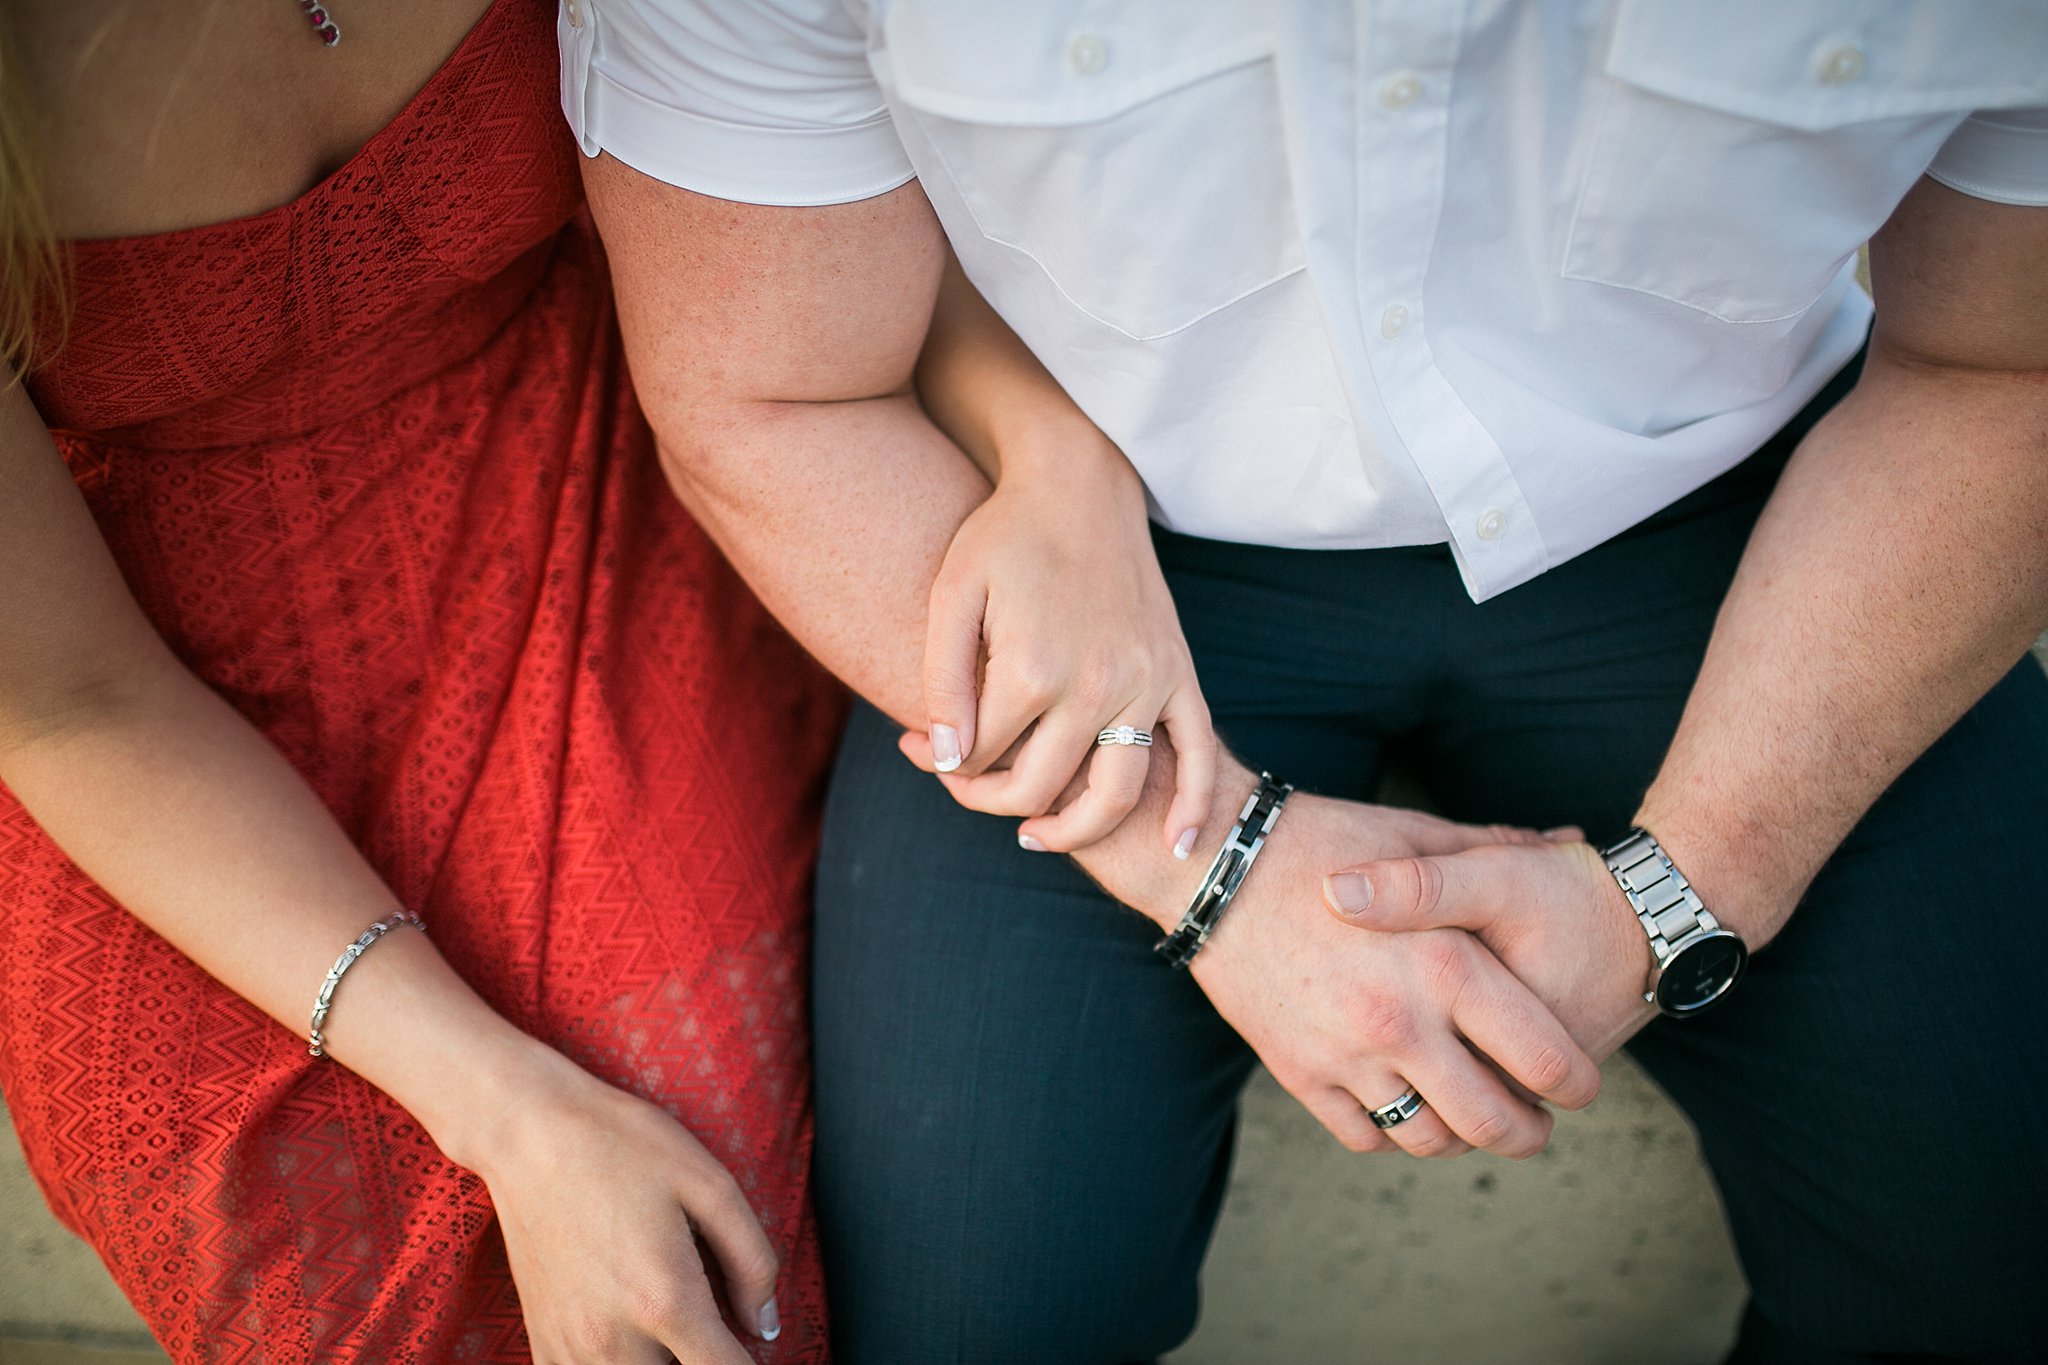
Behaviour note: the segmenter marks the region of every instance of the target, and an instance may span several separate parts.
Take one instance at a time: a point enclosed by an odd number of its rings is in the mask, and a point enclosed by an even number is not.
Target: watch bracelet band
[[[1278,819],[1293,787],[1262,771],[1257,788],[1249,795],[1228,837],[1210,865],[1196,893],[1174,930],[1155,944],[1155,951],[1173,967],[1185,969],[1208,940],[1251,868]]]
[[[1650,942],[1651,952],[1660,969],[1669,958],[1674,945],[1695,933],[1716,931],[1720,926],[1681,872],[1649,832],[1638,826],[1601,851],[1601,856],[1635,913]]]

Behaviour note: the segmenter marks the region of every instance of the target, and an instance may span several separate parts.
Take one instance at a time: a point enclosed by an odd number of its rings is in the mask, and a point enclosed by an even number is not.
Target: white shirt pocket
[[[1878,5],[1847,0],[1621,0],[1605,67],[1607,78],[1583,146],[1583,176],[1565,247],[1565,278],[1637,290],[1734,323],[1783,323],[1811,309],[1931,162],[1952,130],[1975,109],[2036,105],[2048,100],[2048,7],[2031,0],[1904,0]]]
[[[1064,22],[1051,22],[1041,5],[1024,12],[986,0],[898,1],[884,21],[883,56],[901,111],[914,119],[984,237],[1033,261],[1069,306],[1135,340],[1168,336],[1303,269],[1306,257],[1288,167],[1282,114],[1269,43],[1254,8],[1224,0],[1195,3],[1137,0],[1114,4],[1067,0]]]

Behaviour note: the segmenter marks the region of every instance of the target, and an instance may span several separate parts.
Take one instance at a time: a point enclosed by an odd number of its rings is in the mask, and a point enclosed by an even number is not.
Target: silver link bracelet
[[[312,1013],[309,1031],[309,1055],[315,1058],[326,1057],[322,1028],[328,1016],[337,984],[349,968],[372,945],[387,933],[402,925],[410,925],[425,934],[426,926],[419,916],[409,911],[399,910],[386,919],[373,924],[354,942],[347,946],[328,973],[320,990]]]

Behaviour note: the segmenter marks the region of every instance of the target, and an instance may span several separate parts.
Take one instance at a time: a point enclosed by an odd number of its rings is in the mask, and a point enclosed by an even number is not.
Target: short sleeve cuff
[[[772,206],[822,206],[872,198],[907,183],[915,174],[886,115],[861,124],[829,128],[763,128],[738,125],[659,103],[607,77],[600,64],[588,69],[577,133],[583,154],[594,157],[601,150],[661,181],[715,198]]]
[[[1983,111],[1966,120],[1949,138],[1926,173],[1956,191],[1987,200],[2020,206],[2048,206],[2048,109]]]

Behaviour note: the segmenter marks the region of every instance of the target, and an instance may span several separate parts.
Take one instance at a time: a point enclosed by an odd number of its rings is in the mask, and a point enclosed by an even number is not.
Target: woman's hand
[[[1056,466],[1006,457],[997,489],[957,532],[932,589],[924,677],[930,730],[905,734],[902,749],[920,767],[937,772],[961,804],[986,813],[1026,817],[1019,842],[1033,851],[1070,852],[1103,838],[1132,811],[1144,786],[1150,751],[1142,746],[1095,745],[1098,732],[1120,726],[1169,731],[1180,763],[1162,837],[1179,857],[1187,857],[1209,808],[1215,776],[1216,739],[1173,604],[1151,544],[1142,484],[1119,451],[1091,427],[1069,439],[1100,442],[1101,452],[1063,452]],[[1051,813],[1086,767],[1086,786]]]
[[[471,1151],[449,1153],[484,1177],[500,1219],[536,1365],[668,1365],[750,1365],[750,1357],[727,1327],[698,1251],[699,1237],[715,1258],[734,1317],[764,1341],[780,1333],[774,1290],[779,1267],[776,1255],[733,1177],[678,1121],[654,1104],[605,1084],[548,1050]]]

